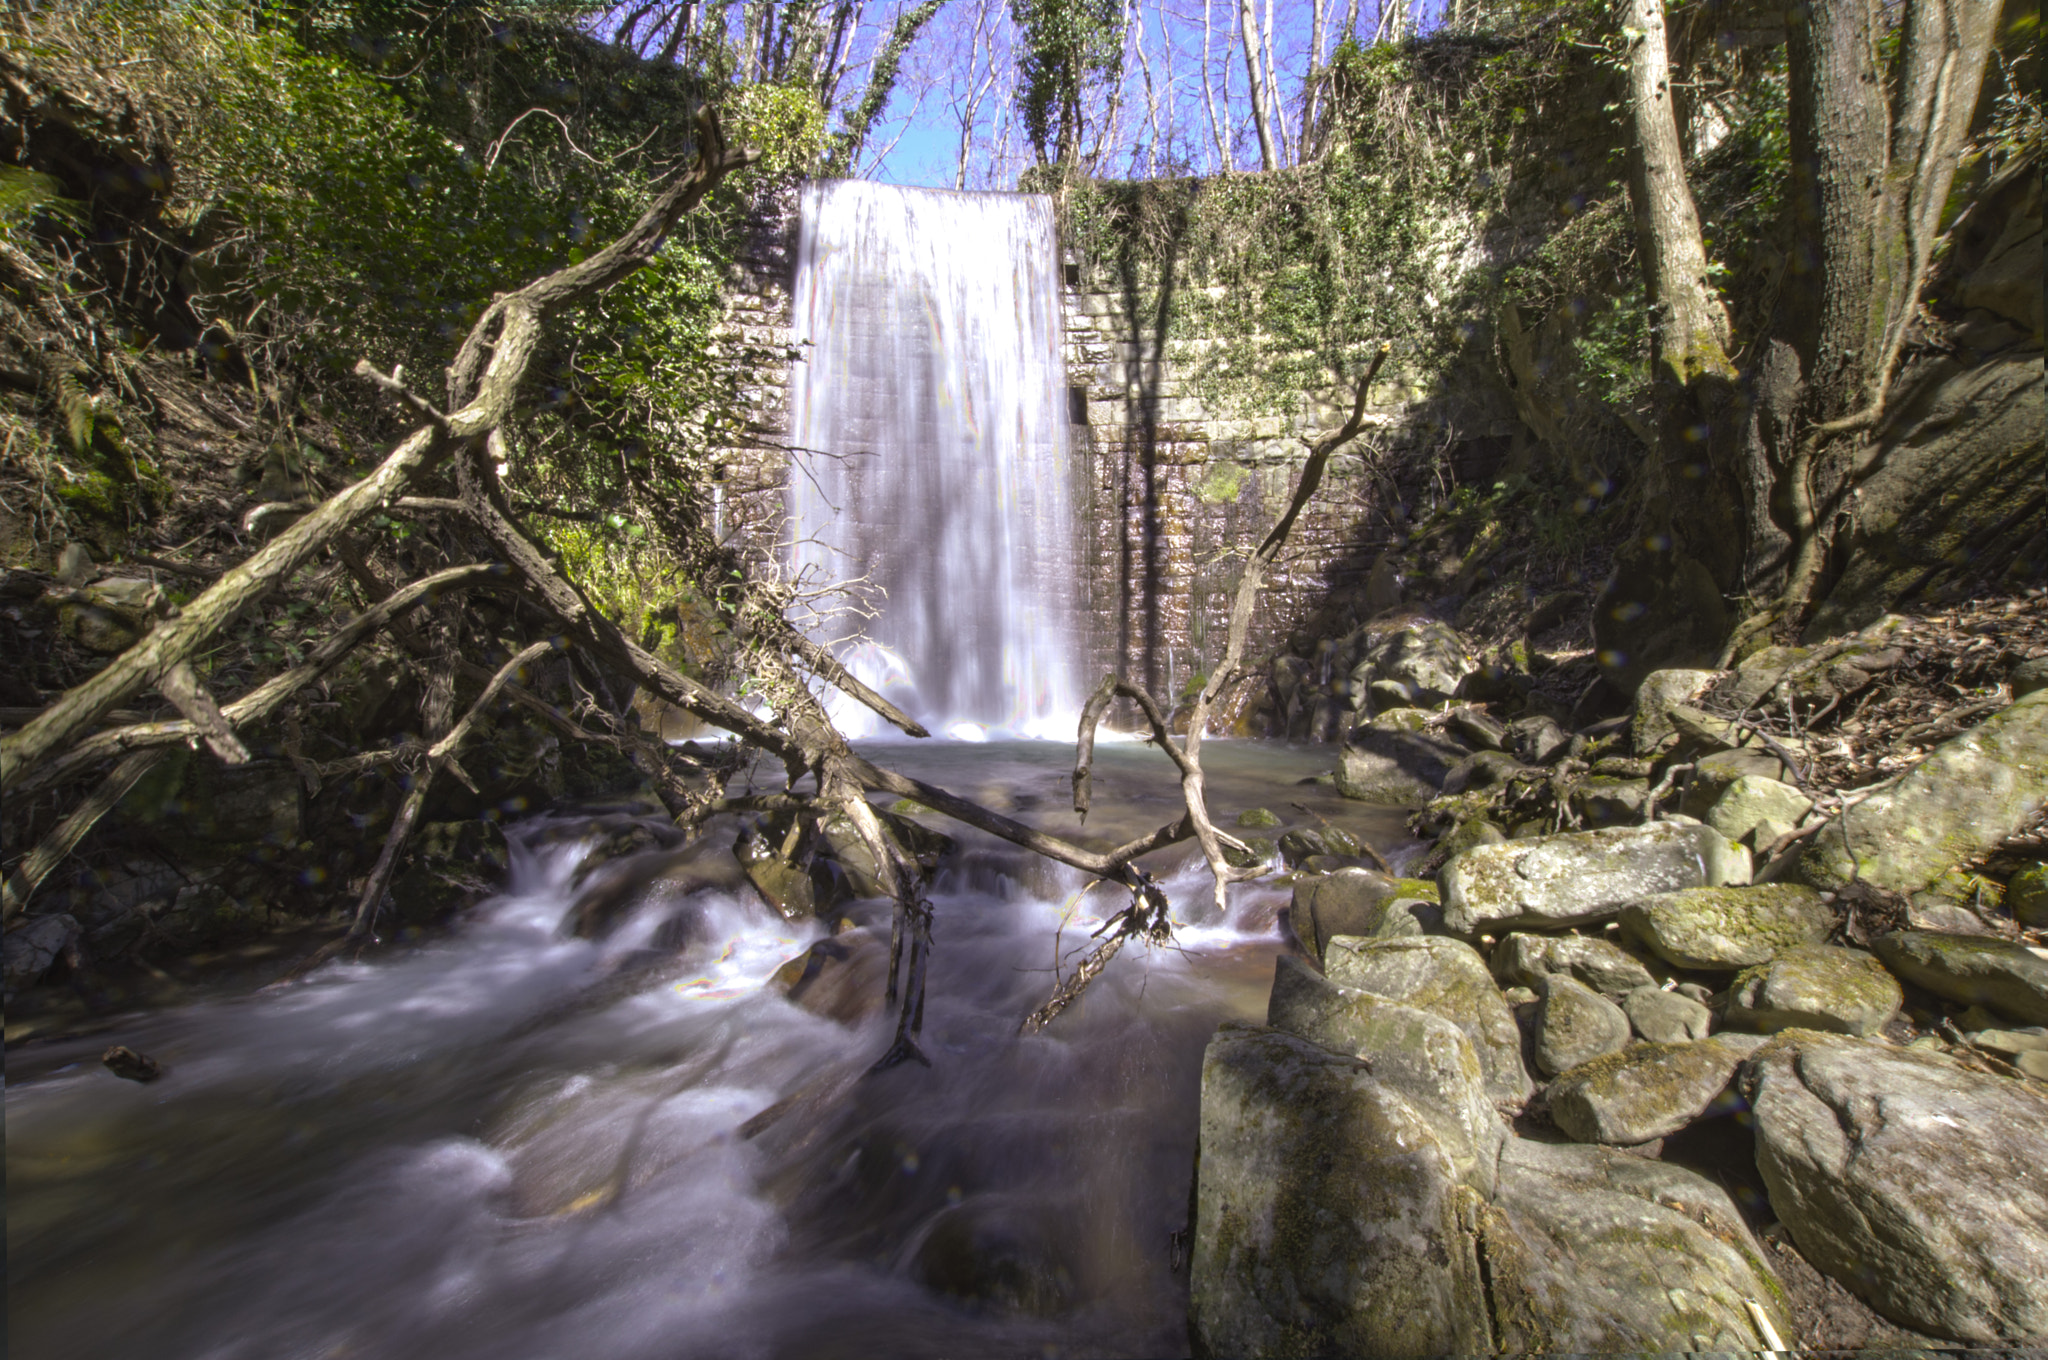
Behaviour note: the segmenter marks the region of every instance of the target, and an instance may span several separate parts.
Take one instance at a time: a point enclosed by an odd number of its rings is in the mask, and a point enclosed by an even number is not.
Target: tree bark
[[[1262,56],[1258,22],[1254,0],[1238,0],[1240,35],[1248,76],[1251,113],[1260,147],[1262,168],[1269,172],[1277,168],[1278,160],[1268,117],[1266,83],[1262,67]]]

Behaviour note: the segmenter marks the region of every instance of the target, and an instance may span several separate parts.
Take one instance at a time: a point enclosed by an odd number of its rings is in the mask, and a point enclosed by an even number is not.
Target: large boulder
[[[1891,789],[1872,796],[1816,834],[1796,867],[1800,879],[1822,889],[1837,889],[1856,879],[1877,887],[1910,894],[1930,888],[1953,866],[1977,857],[2014,833],[2048,803],[2048,689],[2025,696],[1973,729],[1941,745]]]
[[[1269,1027],[1302,1037],[1365,1062],[1375,1078],[1391,1087],[1430,1120],[1460,1179],[1483,1190],[1491,1189],[1493,1164],[1507,1129],[1489,1098],[1477,1051],[1459,1026],[1439,1015],[1329,982],[1296,957],[1278,956],[1267,1018]]]
[[[1769,960],[1790,949],[1823,942],[1834,928],[1834,909],[1815,890],[1795,884],[1764,885],[1690,889],[1651,895],[1628,905],[1619,913],[1623,933],[1678,968],[1712,971],[1733,971]]]
[[[1565,973],[1601,993],[1622,994],[1639,987],[1655,985],[1651,973],[1639,959],[1604,939],[1572,935],[1548,936],[1517,932],[1504,937],[1494,948],[1490,961],[1494,976],[1505,986],[1519,985],[1534,988],[1540,976]]]
[[[1552,974],[1539,978],[1536,990],[1541,999],[1537,1014],[1534,1056],[1537,1067],[1548,1077],[1567,1072],[1589,1061],[1624,1048],[1632,1037],[1630,1022],[1620,1007],[1569,976]]]
[[[1440,1015],[1457,1025],[1475,1045],[1490,1099],[1519,1107],[1533,1092],[1533,1085],[1520,1060],[1520,1030],[1479,954],[1468,945],[1442,937],[1362,939],[1339,936],[1331,941],[1324,960],[1326,974],[1332,982]]]
[[[1430,1120],[1361,1062],[1296,1036],[1261,1028],[1225,1024],[1204,1053],[1191,1265],[1190,1334],[1196,1356],[1424,1355],[1493,1349],[1473,1227],[1481,1197],[1463,1183]]]
[[[1297,936],[1319,962],[1324,958],[1329,940],[1337,936],[1385,937],[1418,935],[1440,921],[1435,885],[1424,881],[1396,878],[1361,867],[1346,867],[1321,876],[1299,876],[1294,888],[1290,916]]]
[[[1923,931],[1900,931],[1874,939],[1872,949],[1891,971],[1906,981],[1955,1001],[1980,1004],[2027,1024],[2048,1025],[2048,961],[2020,944],[1992,937]]]
[[[1381,805],[1407,805],[1423,803],[1440,792],[1452,768],[1469,754],[1454,741],[1424,732],[1390,731],[1376,726],[1355,730],[1342,749],[1336,779],[1339,792],[1348,798]]]
[[[1758,1164],[1775,1211],[1807,1260],[1903,1326],[1945,1337],[1981,1342],[2048,1338],[2048,1136],[2048,1100],[2023,1083],[1967,1070],[1939,1053],[1891,1048],[1866,1040],[1794,1029],[1765,1044],[1744,1066],[1742,1085],[1753,1112]]]
[[[1706,1113],[1728,1087],[1750,1046],[1716,1038],[1696,1042],[1636,1044],[1577,1065],[1547,1088],[1548,1107],[1558,1127],[1579,1142],[1621,1145],[1641,1144],[1676,1133]]]
[[[0,938],[0,961],[4,961],[4,987],[8,997],[35,983],[67,952],[75,949],[81,934],[80,923],[67,913],[32,917]]]
[[[1904,997],[1896,978],[1875,958],[1861,950],[1814,945],[1795,948],[1739,974],[1729,989],[1725,1022],[1733,1027],[1767,1033],[1796,1028],[1863,1036],[1881,1031],[1898,1012]]]
[[[1507,1143],[1500,1161],[1498,1189],[1487,1214],[1482,1246],[1497,1337],[1485,1350],[1498,1353],[1601,1353],[1756,1352],[1766,1345],[1748,1311],[1754,1303],[1782,1338],[1794,1336],[1787,1298],[1727,1192],[1695,1172],[1602,1147],[1517,1140]]]
[[[1447,930],[1465,937],[1519,928],[1555,929],[1613,918],[1626,904],[1654,894],[1690,888],[1748,883],[1750,872],[1750,852],[1705,826],[1665,822],[1641,827],[1622,827],[1517,840],[1475,848],[1449,861],[1439,873]]]
[[[1812,800],[1792,786],[1775,779],[1750,775],[1735,779],[1703,814],[1703,821],[1732,840],[1742,841],[1763,826],[1773,828],[1771,840],[1782,833],[1775,828],[1793,829],[1813,806]],[[1759,852],[1768,848],[1770,841],[1758,836],[1753,848]]]
[[[2034,930],[2048,929],[2048,864],[2036,864],[2020,871],[2011,878],[2004,901],[2014,918],[2022,926]]]

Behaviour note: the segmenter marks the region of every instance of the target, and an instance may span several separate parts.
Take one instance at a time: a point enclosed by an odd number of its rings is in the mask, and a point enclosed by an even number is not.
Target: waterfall
[[[950,192],[842,180],[806,186],[802,196],[795,301],[795,333],[807,347],[792,372],[789,507],[795,538],[790,560],[801,581],[865,580],[875,618],[814,616],[811,625],[853,671],[934,731],[957,737],[1001,735],[1072,739],[1078,712],[1075,536],[1070,507],[1060,287],[1051,202],[1044,196]],[[834,692],[827,701],[836,722],[852,737],[890,731],[875,715]]]

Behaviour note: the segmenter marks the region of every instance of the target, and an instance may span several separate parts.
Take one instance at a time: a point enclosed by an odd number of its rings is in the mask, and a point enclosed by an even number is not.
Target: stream
[[[16,1360],[555,1357],[1105,1356],[1186,1354],[1186,1279],[1175,1236],[1187,1226],[1201,1052],[1220,1021],[1263,1018],[1287,887],[1241,885],[1226,918],[1183,927],[1174,948],[1131,947],[1044,1034],[1020,1039],[1018,1021],[1050,993],[1055,945],[1073,953],[1119,901],[1080,876],[951,825],[963,849],[934,886],[935,944],[922,1046],[933,1062],[869,1074],[895,1023],[866,992],[847,1023],[794,1005],[766,980],[827,932],[822,921],[791,926],[730,885],[689,893],[690,944],[667,946],[678,903],[653,892],[602,941],[561,931],[591,841],[560,813],[514,826],[509,881],[443,935],[270,990],[131,1018],[92,1037],[31,1043],[7,1056],[9,1331]],[[1328,751],[1213,741],[1204,748],[1217,820],[1263,805],[1296,826],[1329,819],[1393,853],[1408,848],[1397,812],[1344,803],[1329,787],[1298,782],[1327,767]],[[877,745],[875,759],[1071,835],[1064,743]],[[1157,750],[1124,741],[1099,747],[1094,834],[1121,840],[1177,812],[1174,771]],[[1206,871],[1178,849],[1159,858],[1176,912],[1198,921],[1210,892]],[[117,1042],[161,1060],[168,1075],[146,1086],[115,1078],[96,1058]]]

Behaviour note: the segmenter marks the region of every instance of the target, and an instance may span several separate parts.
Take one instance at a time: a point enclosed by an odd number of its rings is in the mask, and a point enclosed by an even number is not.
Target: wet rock
[[[1331,939],[1323,961],[1329,981],[1440,1015],[1458,1025],[1475,1046],[1491,1100],[1519,1105],[1533,1093],[1533,1084],[1520,1062],[1520,1031],[1479,954],[1468,945],[1442,937],[1363,939],[1341,936]]]
[[[1577,1065],[1547,1088],[1548,1107],[1559,1128],[1579,1142],[1619,1145],[1641,1144],[1676,1133],[1707,1113],[1727,1089],[1750,1046],[1708,1039],[1673,1043],[1651,1042],[1632,1045]]]
[[[0,968],[4,968],[4,984],[8,995],[34,984],[68,951],[74,950],[82,932],[78,921],[67,913],[32,917],[0,938]]]
[[[1372,716],[1361,726],[1370,730],[1397,733],[1420,733],[1429,730],[1431,714],[1429,710],[1410,706],[1400,706],[1383,709]]]
[[[114,1075],[123,1079],[145,1084],[155,1081],[164,1075],[165,1069],[157,1060],[126,1047],[117,1045],[108,1048],[101,1055],[102,1064]]]
[[[1700,999],[1650,985],[1634,989],[1622,997],[1620,1004],[1637,1036],[1652,1043],[1679,1043],[1705,1039],[1711,1031],[1712,1013]]]
[[[1888,1048],[1873,1041],[1794,1030],[1764,1045],[1744,1064],[1742,1086],[1753,1111],[1758,1163],[1774,1210],[1807,1260],[1901,1325],[1945,1337],[1982,1342],[2048,1336],[2048,1185],[2048,1103],[2022,1083],[1970,1071],[1934,1052]]]
[[[1743,970],[1730,987],[1725,1020],[1729,1026],[1767,1034],[1795,1028],[1863,1036],[1879,1032],[1894,1018],[1904,1001],[1897,979],[1875,958],[1859,950],[1815,944],[1786,951],[1767,963]]]
[[[1902,931],[1872,940],[1871,949],[1897,977],[1951,1000],[1982,1004],[1997,1012],[2027,1024],[2048,1024],[2048,961],[2020,944],[1993,937],[1920,931]]]
[[[1506,747],[1517,759],[1528,765],[1546,765],[1563,756],[1570,746],[1571,735],[1549,717],[1537,715],[1518,719],[1507,726]]]
[[[1939,746],[1895,786],[1868,799],[1815,835],[1795,870],[1803,882],[1834,890],[1853,880],[1911,894],[1933,885],[1946,871],[1989,850],[2015,832],[2048,802],[2048,690],[2023,697],[1971,730]]]
[[[1834,927],[1835,913],[1816,891],[1793,883],[1691,889],[1654,894],[1626,906],[1620,914],[1623,933],[1676,967],[1709,971],[1732,971],[1769,960],[1790,949],[1823,942]]]
[[[866,929],[852,929],[814,943],[809,949],[777,970],[772,980],[792,1003],[814,1014],[848,1025],[857,1024],[882,1010],[887,979],[888,943]]]
[[[1263,808],[1250,808],[1239,814],[1236,820],[1237,827],[1249,829],[1265,829],[1281,826],[1281,820],[1272,812]]]
[[[1493,975],[1505,985],[1534,986],[1539,977],[1550,974],[1566,974],[1602,993],[1621,994],[1640,987],[1655,987],[1651,974],[1641,961],[1607,940],[1572,935],[1552,936],[1517,933],[1508,935],[1495,946],[1490,961]]]
[[[1458,793],[1470,789],[1484,789],[1501,787],[1515,775],[1529,769],[1511,755],[1494,751],[1481,751],[1463,759],[1447,774],[1444,784],[1445,792]]]
[[[927,1226],[911,1260],[909,1275],[929,1288],[984,1309],[1051,1317],[1072,1307],[1075,1290],[1071,1273],[1060,1257],[1056,1245],[1066,1239],[1064,1216],[1059,1206],[1009,1195],[979,1195],[941,1210]]]
[[[1293,829],[1280,836],[1278,843],[1279,852],[1290,866],[1297,866],[1311,857],[1327,855],[1332,852],[1321,833],[1314,829]]]
[[[1395,895],[1394,879],[1370,869],[1348,868],[1321,876],[1299,878],[1294,885],[1290,916],[1298,939],[1319,962],[1323,958],[1329,939],[1337,935],[1376,936],[1387,902]]]
[[[2024,869],[2013,876],[2008,885],[2004,901],[2014,918],[2022,926],[2031,929],[2048,929],[2048,864],[2037,864]]]
[[[1278,956],[1266,1024],[1364,1061],[1374,1077],[1396,1091],[1430,1119],[1460,1179],[1484,1189],[1491,1188],[1493,1163],[1506,1130],[1488,1095],[1478,1055],[1467,1035],[1454,1023],[1440,1015],[1332,983],[1294,957]]]
[[[1440,873],[1447,930],[1465,937],[1524,927],[1555,929],[1612,918],[1625,904],[1656,893],[1695,887],[1747,883],[1750,869],[1748,851],[1706,827],[1662,822],[1648,826],[1567,833],[1478,847],[1448,862]]]
[[[1534,1056],[1538,1069],[1547,1076],[1557,1076],[1598,1057],[1620,1049],[1629,1043],[1632,1033],[1628,1019],[1620,1007],[1569,976],[1554,974],[1540,977],[1534,987],[1541,999],[1537,1010]]]
[[[1733,781],[1701,816],[1704,822],[1732,840],[1742,841],[1763,826],[1795,827],[1812,806],[1812,800],[1791,785],[1759,776],[1743,776]],[[1772,841],[1759,834],[1754,841],[1755,849],[1765,849]]]
[[[885,896],[872,855],[849,820],[841,813],[820,820],[817,830],[831,858],[843,869],[853,894],[860,897]],[[934,871],[956,848],[951,838],[908,818],[877,809],[877,816],[927,875]]]
[[[1491,1350],[1483,1283],[1471,1228],[1480,1197],[1463,1183],[1430,1120],[1360,1062],[1293,1035],[1227,1023],[1208,1044],[1203,1063],[1189,1314],[1192,1349],[1197,1356],[1414,1355]]]
[[[1447,739],[1425,733],[1396,732],[1364,727],[1353,733],[1342,751],[1336,781],[1340,793],[1351,799],[1382,805],[1410,805],[1425,802],[1441,789],[1451,769],[1467,755],[1463,748]]]
[[[1499,1185],[1481,1240],[1498,1335],[1490,1350],[1500,1353],[1672,1353],[1698,1351],[1754,1352],[1764,1345],[1747,1310],[1753,1301],[1783,1338],[1795,1336],[1784,1292],[1726,1192],[1697,1173],[1602,1147],[1517,1140],[1506,1145],[1500,1163]]]
[[[1637,688],[1630,735],[1633,750],[1641,757],[1656,754],[1679,741],[1679,734],[1671,721],[1669,711],[1674,704],[1690,704],[1726,672],[1712,670],[1663,670],[1650,673]]]

